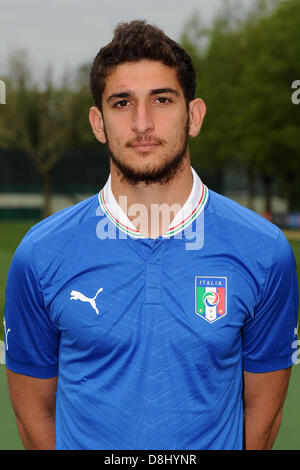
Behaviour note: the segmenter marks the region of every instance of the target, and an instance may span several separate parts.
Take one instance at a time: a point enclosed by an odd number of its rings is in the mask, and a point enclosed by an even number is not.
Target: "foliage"
[[[300,187],[299,183],[300,165],[300,141],[298,137],[300,120],[300,109],[291,102],[292,91],[291,86],[293,81],[300,78],[300,41],[298,32],[300,28],[300,3],[296,0],[277,1],[265,0],[257,3],[254,9],[246,14],[239,15],[231,2],[227,2],[225,9],[218,15],[210,29],[204,29],[202,24],[192,20],[185,27],[190,29],[182,34],[182,42],[193,58],[198,72],[198,95],[203,98],[207,106],[207,116],[200,136],[192,145],[192,153],[197,167],[204,170],[209,168],[216,172],[223,170],[228,164],[241,163],[252,181],[254,172],[260,174],[265,187],[266,209],[270,210],[271,185],[275,181],[279,182],[282,194],[288,201],[290,210],[300,209]]]
[[[17,148],[25,151],[29,157],[29,161],[36,169],[41,176],[44,196],[44,203],[43,218],[51,213],[50,199],[51,195],[51,176],[54,168],[58,162],[71,147],[77,146],[83,141],[89,141],[92,137],[91,132],[87,133],[88,119],[87,115],[90,103],[88,88],[79,80],[72,82],[68,76],[64,77],[61,84],[55,83],[51,69],[49,67],[42,81],[37,82],[32,72],[33,68],[30,63],[30,59],[26,51],[19,50],[14,52],[9,59],[8,75],[5,80],[7,84],[7,94],[9,98],[3,112],[0,117],[0,140],[2,148]]]
[[[196,11],[184,26],[181,41],[190,54],[198,72],[197,95],[203,98],[207,106],[206,117],[199,137],[191,141],[192,164],[201,172],[215,179],[230,165],[241,165],[248,177],[249,206],[253,196],[253,180],[255,174],[259,174],[265,189],[265,208],[271,211],[271,192],[274,181],[279,185],[281,193],[288,202],[290,210],[300,210],[300,141],[299,137],[300,107],[292,103],[292,83],[300,77],[300,2],[296,0],[258,0],[250,11],[243,11],[240,0],[223,0],[223,7],[216,16],[211,26],[205,25]],[[88,121],[88,110],[92,103],[88,85],[89,64],[83,64],[74,75],[68,73],[60,83],[55,82],[50,67],[39,84],[33,74],[34,67],[26,51],[16,51],[10,58],[10,66],[5,80],[7,91],[7,104],[0,109],[0,147],[17,147],[27,152],[30,164],[34,165],[43,180],[45,200],[45,215],[49,212],[52,170],[68,150],[93,143],[94,139]]]

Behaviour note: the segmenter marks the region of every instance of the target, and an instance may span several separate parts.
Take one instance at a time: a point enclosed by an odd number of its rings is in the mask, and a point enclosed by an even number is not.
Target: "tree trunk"
[[[51,182],[52,184],[51,177],[51,171],[45,171],[43,172],[42,173],[42,188],[43,200],[42,217],[43,219],[51,215]]]
[[[265,202],[265,214],[264,214],[266,218],[271,219],[272,215],[272,177],[268,174],[266,173],[262,175],[263,186]]]
[[[287,189],[285,193],[285,197],[287,204],[287,212],[290,213],[292,212],[292,208],[293,204],[292,195],[290,189],[291,188],[287,188]]]
[[[247,179],[247,207],[252,210],[254,210],[254,194],[255,196],[254,187],[254,172],[251,166],[248,166],[246,171],[247,171],[246,175]]]
[[[297,205],[298,207],[297,200],[297,194],[295,194],[294,188],[297,187],[297,182],[295,186],[295,173],[287,173],[285,176],[285,181],[288,182],[286,185],[285,195],[287,203],[287,211],[288,213],[292,213],[293,211],[297,212]]]

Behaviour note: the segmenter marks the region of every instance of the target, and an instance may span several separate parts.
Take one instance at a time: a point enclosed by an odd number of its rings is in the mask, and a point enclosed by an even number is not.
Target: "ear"
[[[94,134],[98,141],[99,141],[104,144],[106,143],[106,139],[104,129],[104,125],[101,111],[95,106],[94,106],[90,108],[89,115],[89,121],[91,125]]]
[[[196,98],[189,103],[189,113],[190,119],[189,134],[191,137],[195,137],[199,134],[206,112],[206,106],[204,102],[201,98]]]

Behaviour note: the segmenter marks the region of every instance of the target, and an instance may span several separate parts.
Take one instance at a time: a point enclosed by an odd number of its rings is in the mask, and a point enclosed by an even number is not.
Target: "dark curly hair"
[[[90,73],[90,86],[92,95],[96,106],[102,111],[102,94],[104,90],[106,79],[115,67],[126,62],[136,62],[145,59],[159,61],[168,66],[176,69],[177,77],[183,91],[187,106],[188,107],[189,102],[195,98],[196,82],[196,73],[190,57],[181,46],[171,39],[160,29],[156,26],[150,24],[143,20],[134,20],[129,23],[121,23],[115,28],[113,40],[108,44],[100,49],[93,62]]]

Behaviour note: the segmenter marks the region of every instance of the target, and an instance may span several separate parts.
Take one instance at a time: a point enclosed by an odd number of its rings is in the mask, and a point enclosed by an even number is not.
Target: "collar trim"
[[[193,168],[194,184],[190,196],[167,230],[162,236],[164,238],[168,238],[175,235],[186,228],[194,221],[204,208],[208,199],[208,188],[203,184]],[[135,238],[149,238],[140,233],[128,218],[126,214],[122,210],[116,201],[112,193],[110,183],[110,177],[102,190],[98,194],[99,203],[103,211],[111,222],[120,230]],[[189,199],[195,200],[194,192],[200,188],[201,194],[200,198],[192,210],[190,210],[192,206],[192,201]],[[181,221],[177,224],[178,216],[181,217]],[[189,214],[186,217],[185,214]]]
[[[137,238],[146,238],[135,228],[131,228],[123,223],[115,217],[114,216],[108,208],[107,205],[104,194],[104,187],[99,193],[99,202],[104,212],[109,219],[121,230],[127,233],[131,236]]]
[[[196,207],[183,221],[178,224],[169,228],[166,233],[165,233],[161,236],[166,237],[172,236],[183,230],[189,225],[190,225],[193,221],[202,211],[207,201],[208,195],[208,189],[203,183],[202,185],[202,192],[200,198]]]

